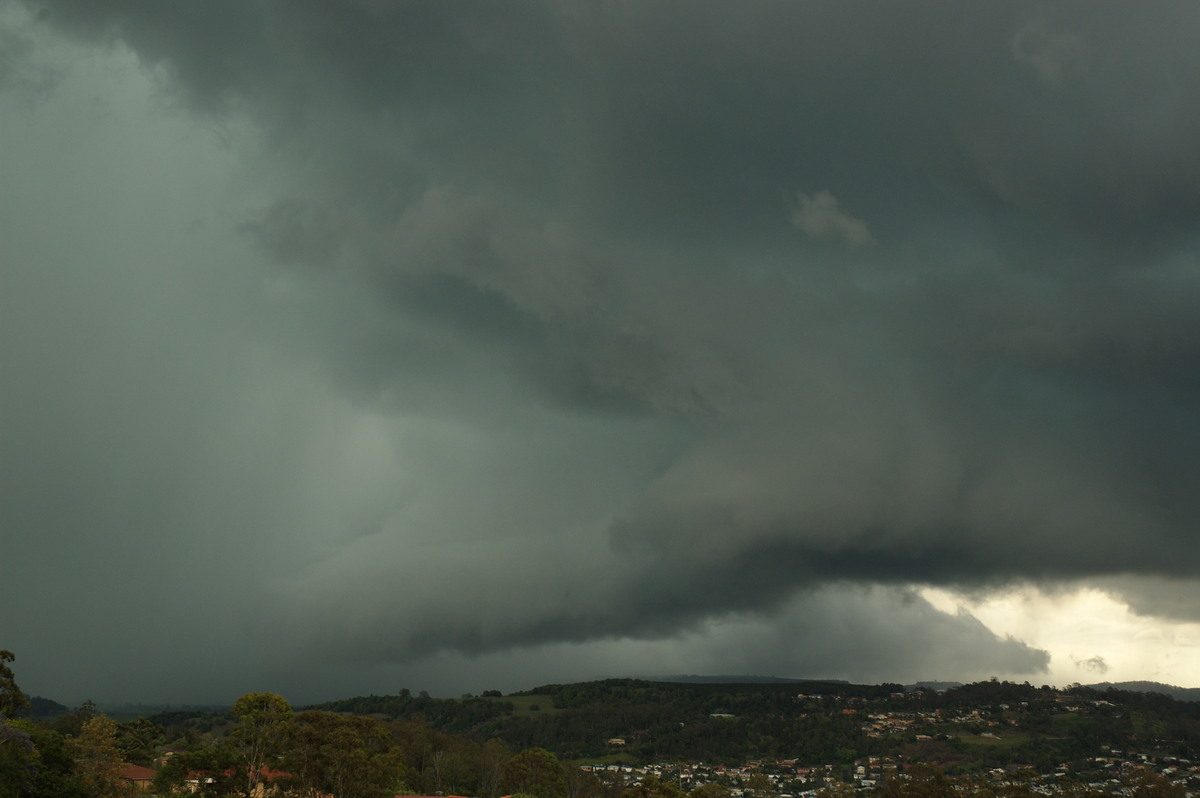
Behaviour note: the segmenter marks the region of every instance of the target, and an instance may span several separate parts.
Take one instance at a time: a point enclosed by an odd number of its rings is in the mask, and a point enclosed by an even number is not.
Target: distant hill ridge
[[[653,681],[671,683],[726,684],[778,684],[801,683],[845,684],[850,684],[847,680],[831,679],[792,678],[770,676],[748,675],[696,675],[679,675],[648,677],[634,677]]]
[[[848,680],[797,678],[754,675],[717,675],[683,674],[685,675],[628,677],[651,682],[686,684],[756,684],[760,685],[816,683],[834,685],[852,685]],[[1084,686],[1096,690],[1114,689],[1131,692],[1163,694],[1180,701],[1200,702],[1200,688],[1188,688],[1152,681],[1095,682]],[[149,717],[157,712],[201,715],[226,712],[230,707],[223,705],[160,705],[129,704],[101,706],[102,711],[115,714]],[[71,711],[68,707],[54,700],[40,696],[31,696],[30,715],[35,718],[52,718]],[[903,685],[908,692],[918,688],[940,692],[963,686],[961,681],[919,681]],[[358,698],[310,704],[304,708],[326,708],[336,704],[352,703]],[[543,688],[515,692],[510,695],[530,694],[537,692]]]
[[[1200,701],[1200,688],[1187,688],[1151,681],[1126,681],[1124,682],[1105,682],[1088,685],[1089,687],[1099,690],[1111,688],[1133,692],[1158,693],[1167,695],[1178,700],[1189,701]]]
[[[754,675],[692,675],[648,676],[630,677],[654,682],[701,684],[793,684],[812,683],[850,685],[849,681],[841,679],[798,678]],[[956,687],[960,687],[964,683],[957,681],[920,681],[903,685],[906,690],[923,689],[941,692]]]
[[[949,689],[963,686],[964,683],[956,681],[921,681],[905,685],[905,689],[909,691],[919,689],[933,690],[939,692],[943,692]]]
[[[847,680],[830,679],[794,678],[754,675],[702,675],[691,674],[649,677],[633,677],[657,682],[703,684],[780,684],[797,683],[851,684]],[[1152,681],[1097,682],[1086,686],[1099,690],[1111,688],[1125,691],[1164,694],[1183,701],[1200,701],[1200,688],[1188,688]],[[919,681],[904,685],[906,690],[921,688],[940,692],[962,686],[962,681]]]

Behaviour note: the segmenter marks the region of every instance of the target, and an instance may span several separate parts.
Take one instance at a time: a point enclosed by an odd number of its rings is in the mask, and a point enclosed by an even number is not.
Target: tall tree
[[[86,722],[78,736],[69,740],[69,747],[75,761],[75,773],[89,795],[100,796],[116,796],[124,794],[128,785],[121,779],[122,755],[116,743],[117,724],[104,715],[97,715]]]
[[[85,723],[98,715],[96,705],[90,698],[73,711],[64,714],[54,719],[52,725],[55,730],[67,737],[74,737],[80,734]]]
[[[246,796],[253,796],[265,777],[265,771],[273,764],[277,763],[288,735],[293,712],[292,707],[282,696],[268,692],[256,692],[243,695],[234,704],[233,713],[238,722],[229,736],[246,769]]]
[[[8,663],[15,661],[15,655],[7,650],[0,650],[0,716],[15,717],[23,713],[29,705],[28,697],[17,687],[14,674]]]
[[[32,794],[35,788],[38,769],[38,755],[29,730],[19,721],[9,721],[0,715],[0,798],[23,798]]]
[[[504,765],[511,756],[509,749],[501,740],[492,737],[479,749],[478,760],[478,766],[479,780],[477,793],[484,798],[495,798],[500,794],[499,789],[503,774]]]
[[[29,723],[28,727],[36,752],[36,781],[32,796],[52,796],[56,798],[91,798],[75,772],[75,763],[71,750],[71,742],[61,734],[42,724],[34,725]]]
[[[165,742],[165,737],[162,727],[144,718],[140,718],[118,726],[117,744],[127,762],[150,767]]]

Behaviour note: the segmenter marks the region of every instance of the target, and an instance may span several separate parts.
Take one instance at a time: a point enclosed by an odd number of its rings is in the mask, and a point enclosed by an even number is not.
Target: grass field
[[[508,701],[513,704],[515,716],[551,713],[562,711],[553,707],[553,697],[547,694],[536,695],[508,696],[498,700]]]
[[[1005,735],[994,737],[986,737],[974,734],[957,735],[958,739],[971,746],[976,746],[988,748],[1013,748],[1027,741],[1028,738],[1024,735]]]

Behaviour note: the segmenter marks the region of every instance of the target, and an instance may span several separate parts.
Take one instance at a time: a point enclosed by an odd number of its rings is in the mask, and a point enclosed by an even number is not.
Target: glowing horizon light
[[[937,587],[921,587],[918,593],[938,609],[947,612],[967,611],[995,634],[1016,638],[1050,653],[1049,669],[1043,674],[1029,674],[1027,680],[1063,686],[1072,683],[1155,681],[1182,687],[1200,687],[1200,624],[1136,614],[1121,597],[1087,584],[1054,590],[1026,585],[984,595],[974,595]]]

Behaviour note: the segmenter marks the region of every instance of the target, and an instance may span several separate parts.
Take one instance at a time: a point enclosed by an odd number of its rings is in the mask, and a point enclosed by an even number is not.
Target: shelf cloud
[[[1097,584],[1143,612],[1194,621],[1200,472],[1200,270],[1200,98],[1199,18],[1185,2],[1120,3],[708,2],[217,0],[210,2],[11,0],[0,7],[0,104],[6,117],[0,351],[4,377],[0,472],[0,636],[28,690],[66,698],[230,700],[246,689],[276,689],[309,698],[386,689],[408,673],[443,691],[627,673],[711,670],[896,681],[1046,673],[1048,652],[927,604],[914,586],[982,592],[1019,585]],[[1077,669],[1104,674],[1106,657],[1089,653]]]

